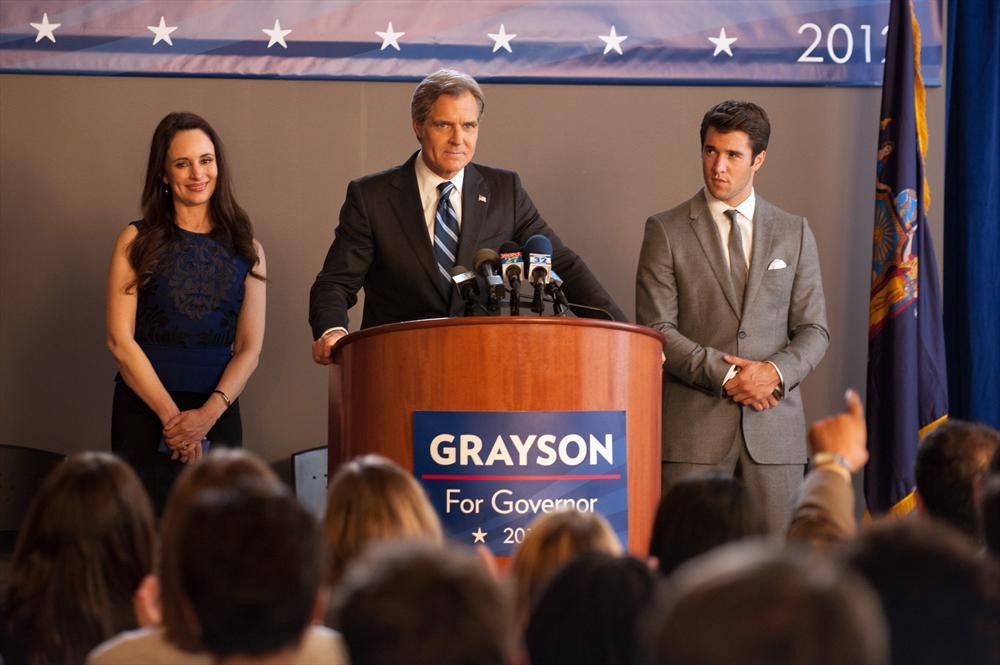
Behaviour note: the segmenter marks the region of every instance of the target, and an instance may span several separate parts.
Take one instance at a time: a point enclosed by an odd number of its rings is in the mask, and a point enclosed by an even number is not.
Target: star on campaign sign
[[[442,66],[467,71],[484,83],[648,84],[842,86],[880,86],[882,81],[890,0],[761,0],[713,3],[702,0],[673,0],[557,2],[550,0],[520,0],[516,3],[422,0],[418,3],[377,0],[166,0],[162,2],[111,0],[0,0],[0,74],[138,75],[396,81],[416,82]],[[910,0],[921,31],[921,65],[926,86],[941,86],[943,55],[941,0]],[[171,22],[150,12],[158,5],[170,10]],[[408,29],[399,31],[391,17]]]

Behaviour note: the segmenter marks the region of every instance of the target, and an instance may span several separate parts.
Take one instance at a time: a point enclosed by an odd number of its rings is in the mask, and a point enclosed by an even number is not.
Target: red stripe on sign
[[[419,478],[427,480],[470,480],[481,481],[486,480],[509,481],[542,481],[565,480],[616,480],[621,478],[620,474],[565,475],[521,476],[476,475],[423,474]]]

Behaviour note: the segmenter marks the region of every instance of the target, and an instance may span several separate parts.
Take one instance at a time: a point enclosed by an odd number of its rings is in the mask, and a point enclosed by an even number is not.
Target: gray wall
[[[114,362],[105,347],[104,310],[106,268],[116,234],[137,215],[148,142],[156,123],[169,110],[190,110],[205,116],[219,131],[230,154],[238,199],[250,214],[267,254],[269,274],[267,329],[261,364],[243,396],[245,445],[273,461],[326,441],[326,371],[310,361],[306,294],[326,252],[349,179],[402,162],[416,147],[407,113],[412,84],[304,81],[36,76],[0,75],[0,441],[67,452],[107,448]],[[824,362],[802,387],[809,420],[838,409],[846,386],[864,387],[875,157],[880,96],[879,89],[567,86],[561,85],[490,85],[476,161],[517,170],[545,218],[586,261],[626,311],[633,314],[634,276],[645,217],[685,200],[701,186],[697,128],[704,110],[723,98],[754,99],[769,111],[774,129],[767,162],[757,179],[757,192],[786,209],[809,216],[820,248],[832,342]],[[929,215],[939,249],[943,193],[943,89],[928,90],[930,135],[929,176],[935,203]]]

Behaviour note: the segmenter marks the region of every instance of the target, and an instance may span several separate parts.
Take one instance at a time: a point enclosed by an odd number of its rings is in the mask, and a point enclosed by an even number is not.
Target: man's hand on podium
[[[313,342],[312,347],[313,360],[318,364],[327,365],[332,363],[331,351],[336,342],[348,333],[342,329],[332,329],[327,331],[320,337]]]

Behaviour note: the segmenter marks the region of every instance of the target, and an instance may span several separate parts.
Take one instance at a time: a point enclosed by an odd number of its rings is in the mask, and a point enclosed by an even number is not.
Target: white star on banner
[[[62,25],[58,23],[49,23],[48,14],[43,12],[42,23],[30,23],[31,27],[37,31],[35,42],[39,42],[42,38],[46,38],[55,44],[56,40],[53,32]]]
[[[398,52],[400,49],[398,39],[405,35],[405,32],[395,32],[391,21],[389,21],[386,31],[376,31],[375,34],[380,37],[383,41],[379,50],[383,50],[390,46],[394,47]]]
[[[485,539],[488,533],[483,531],[479,526],[476,531],[471,532],[472,537],[473,535],[474,540],[473,544],[480,543],[485,543]]]
[[[271,48],[275,43],[287,49],[287,45],[284,37],[288,35],[293,31],[290,29],[282,29],[279,20],[275,19],[273,30],[265,28],[261,30],[269,37],[267,48]]]
[[[737,41],[737,38],[733,37],[727,37],[725,27],[722,27],[718,37],[708,37],[708,40],[715,44],[715,49],[713,53],[713,57],[717,56],[721,53],[725,52],[728,56],[733,57],[731,46],[733,42]]]
[[[603,54],[607,54],[612,50],[616,51],[619,55],[623,54],[621,43],[629,37],[626,35],[617,35],[615,26],[612,24],[609,35],[599,35],[598,37],[605,42],[605,46]]]
[[[501,24],[500,29],[498,33],[487,33],[490,38],[495,42],[492,51],[494,53],[501,48],[504,48],[508,53],[512,53],[512,49],[510,43],[511,40],[517,37],[517,34],[510,34],[506,33],[504,24]]]
[[[147,26],[148,29],[154,33],[155,37],[153,41],[154,46],[162,40],[166,42],[169,46],[173,46],[170,34],[177,29],[177,26],[166,26],[164,16],[160,16],[159,26]]]

